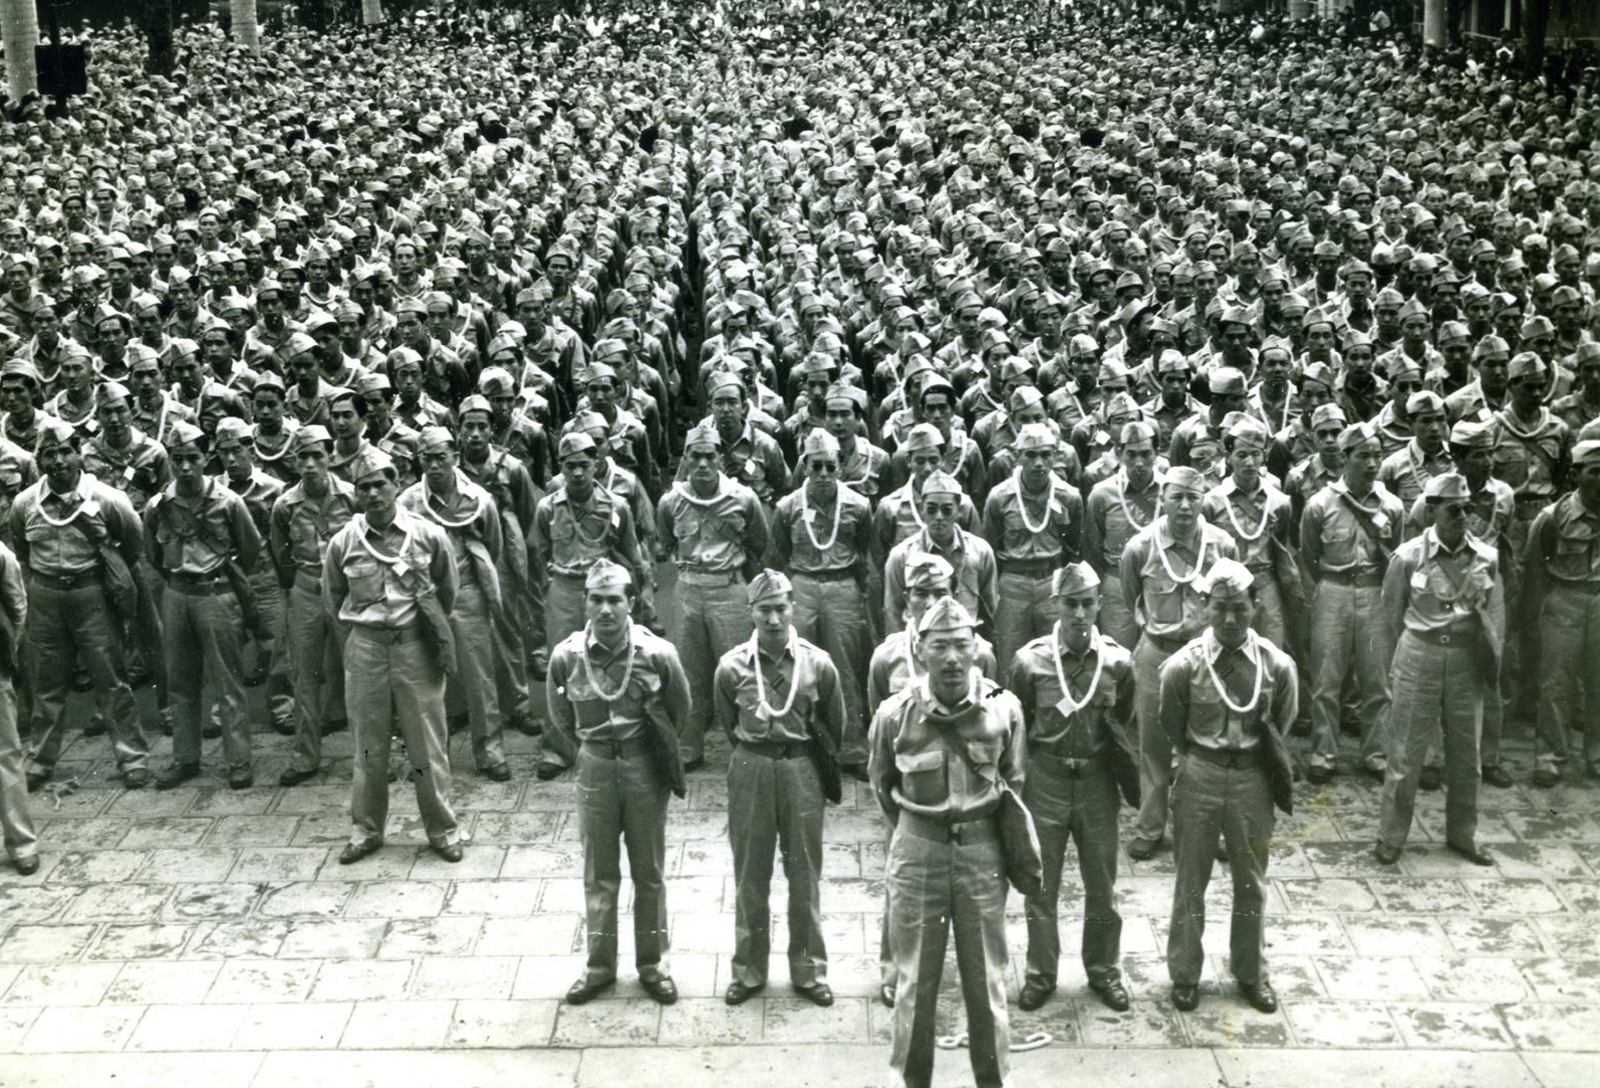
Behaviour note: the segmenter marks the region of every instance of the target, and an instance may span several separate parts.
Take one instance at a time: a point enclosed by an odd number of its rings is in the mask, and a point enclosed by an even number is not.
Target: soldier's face
[[[37,453],[37,461],[41,472],[50,479],[51,484],[59,488],[70,486],[77,476],[81,465],[81,458],[78,450],[70,443],[57,443],[41,447]]]
[[[630,598],[626,591],[616,588],[587,590],[585,597],[585,618],[601,638],[614,637],[622,631],[630,613]]]
[[[1590,462],[1580,467],[1578,471],[1578,487],[1582,500],[1589,509],[1593,509],[1600,504],[1600,464]],[[42,456],[41,457],[41,467],[43,467]]]
[[[948,697],[965,693],[976,658],[976,640],[972,628],[958,630],[930,632],[922,641],[919,648],[919,657],[937,691]]]
[[[1247,592],[1240,592],[1231,588],[1217,587],[1206,600],[1210,624],[1218,640],[1226,648],[1236,648],[1242,645],[1246,639],[1255,613],[1255,603]]]
[[[446,486],[452,477],[456,463],[456,453],[447,447],[435,448],[423,453],[421,458],[425,477],[430,487],[438,489]]]
[[[380,473],[362,478],[356,484],[357,497],[360,502],[363,512],[369,516],[385,517],[393,514],[398,491],[396,481],[389,475]]]
[[[714,485],[719,473],[719,453],[714,447],[699,445],[685,452],[690,465],[689,474],[691,481],[705,487]]]
[[[115,445],[119,445],[125,441],[129,435],[131,423],[131,412],[125,400],[105,405],[99,409],[98,418],[104,435]]]
[[[752,606],[751,613],[755,627],[762,640],[772,645],[786,639],[792,622],[792,601],[790,595],[784,594],[777,597],[764,599]]]
[[[177,482],[191,488],[199,486],[203,480],[204,473],[205,455],[192,445],[183,447],[169,455],[169,461]]]
[[[246,444],[236,441],[230,445],[217,450],[219,460],[231,480],[240,481],[248,478],[253,468],[253,458],[251,448]]]
[[[1099,592],[1097,588],[1089,587],[1070,594],[1055,598],[1058,619],[1062,633],[1070,643],[1081,645],[1085,642],[1098,617],[1099,607]]]
[[[296,463],[302,479],[319,482],[326,481],[329,465],[329,454],[324,444],[320,443],[303,448],[296,456]]]
[[[1432,503],[1434,511],[1434,525],[1438,535],[1443,542],[1452,546],[1460,542],[1466,531],[1469,505],[1466,501],[1453,500]]]
[[[934,586],[918,586],[907,589],[905,616],[906,621],[914,627],[929,607],[940,598],[951,595],[947,582]]]
[[[476,456],[484,455],[489,447],[491,424],[489,418],[480,410],[469,413],[461,420],[458,437],[464,450]]]
[[[1185,534],[1192,530],[1197,524],[1202,496],[1199,491],[1186,487],[1170,486],[1162,491],[1162,511],[1173,528]]]

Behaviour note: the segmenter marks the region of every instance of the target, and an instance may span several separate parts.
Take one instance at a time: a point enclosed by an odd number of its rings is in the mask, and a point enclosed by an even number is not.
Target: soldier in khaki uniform
[[[1069,842],[1075,846],[1086,900],[1080,954],[1091,991],[1112,1011],[1126,1011],[1130,1002],[1121,978],[1121,919],[1115,904],[1118,845],[1117,818],[1121,803],[1116,766],[1135,766],[1125,731],[1133,719],[1132,656],[1120,644],[1101,635],[1094,622],[1100,608],[1100,578],[1087,563],[1079,562],[1056,571],[1051,587],[1059,618],[1051,634],[1028,643],[1012,663],[1008,687],[1018,698],[1026,722],[1028,767],[1024,801],[1037,823],[1044,866],[1042,891],[1026,903],[1028,938],[1026,976],[1018,1004],[1024,1011],[1041,1007],[1055,989],[1061,947],[1057,908],[1065,852]],[[1136,778],[1119,786],[1136,790]]]
[[[17,704],[15,687],[19,674],[19,655],[27,613],[27,595],[20,564],[9,547],[0,542],[0,826],[7,855],[16,871],[23,877],[34,875],[40,867],[36,832],[29,809],[24,754],[17,727]]]
[[[1253,630],[1252,574],[1230,557],[1216,562],[1200,582],[1208,620],[1202,634],[1173,654],[1161,668],[1159,686],[1160,720],[1179,761],[1172,794],[1176,880],[1167,954],[1174,1006],[1187,1012],[1197,1007],[1204,954],[1205,897],[1220,836],[1233,879],[1229,966],[1246,1001],[1263,1014],[1275,1012],[1278,1003],[1264,964],[1265,875],[1275,823],[1274,806],[1290,814],[1292,778],[1284,739],[1296,715],[1298,690],[1294,664],[1287,654]]]
[[[1112,476],[1093,485],[1086,502],[1083,551],[1085,558],[1101,578],[1099,630],[1130,651],[1139,639],[1139,628],[1125,600],[1121,582],[1120,558],[1128,542],[1156,518],[1160,501],[1160,486],[1157,476],[1156,429],[1149,422],[1138,420],[1123,424],[1116,449],[1119,468]]]
[[[330,541],[324,561],[322,587],[325,604],[344,634],[345,692],[355,751],[351,809],[353,835],[339,857],[340,864],[356,863],[382,847],[388,808],[388,764],[392,733],[399,732],[430,847],[447,862],[459,862],[464,854],[451,801],[445,706],[446,659],[437,631],[455,605],[458,585],[455,555],[443,528],[398,506],[398,472],[390,456],[370,447],[350,466],[360,510]],[[423,610],[438,610],[431,624]]]
[[[294,786],[315,777],[320,767],[322,735],[330,721],[345,718],[343,684],[342,637],[322,596],[323,563],[329,543],[358,510],[354,487],[330,473],[332,438],[323,426],[315,424],[299,429],[293,437],[294,456],[301,480],[278,497],[271,512],[269,544],[281,584],[286,585],[286,629],[296,710],[296,736],[293,759],[278,780],[281,786]]]
[[[196,425],[181,421],[168,428],[167,451],[175,480],[148,505],[144,525],[146,550],[163,582],[163,651],[168,661],[180,666],[171,673],[174,725],[173,763],[156,777],[157,789],[171,789],[200,774],[201,717],[209,707],[219,703],[229,787],[240,790],[253,784],[250,731],[244,708],[242,649],[245,632],[245,606],[228,571],[231,565],[246,573],[255,567],[260,552],[261,536],[242,498],[205,473],[207,439]]]
[[[1223,446],[1230,475],[1209,491],[1202,503],[1202,516],[1231,537],[1241,561],[1252,573],[1257,593],[1256,630],[1278,647],[1286,646],[1286,596],[1298,602],[1301,583],[1289,550],[1292,528],[1291,500],[1273,482],[1261,473],[1269,439],[1266,429],[1253,417],[1240,415],[1224,428]]]
[[[1135,837],[1127,846],[1128,855],[1138,861],[1151,859],[1165,837],[1171,784],[1172,748],[1159,719],[1159,673],[1165,661],[1203,629],[1205,615],[1202,596],[1197,587],[1200,579],[1218,560],[1238,557],[1232,539],[1200,516],[1204,493],[1212,482],[1190,466],[1170,468],[1162,478],[1161,515],[1123,548],[1120,573],[1125,602],[1141,629],[1133,654],[1135,677],[1135,706],[1139,737],[1141,803]]]
[[[867,617],[866,594],[871,564],[871,507],[868,499],[838,480],[841,462],[839,441],[826,430],[811,430],[801,450],[805,477],[798,488],[778,501],[771,522],[770,541],[775,565],[790,574],[794,595],[794,626],[800,637],[821,646],[839,672],[845,705],[845,724],[840,760],[842,767],[860,781],[866,779],[866,665],[872,643]]]
[[[822,834],[825,804],[824,787],[813,748],[819,744],[836,756],[843,737],[845,706],[839,672],[826,652],[798,635],[792,623],[794,594],[790,580],[778,571],[765,570],[749,584],[749,607],[755,634],[720,658],[714,680],[714,713],[735,748],[728,770],[729,830],[733,854],[736,901],[736,940],[726,1004],[739,1005],[765,988],[770,946],[770,889],[774,851],[781,848],[788,891],[789,970],[792,988],[816,1006],[832,1005],[821,914]]]
[[[561,486],[540,500],[535,512],[531,534],[534,577],[548,576],[549,585],[544,595],[545,641],[551,651],[582,628],[586,597],[578,592],[591,569],[602,560],[619,563],[634,573],[632,585],[642,584],[648,569],[636,541],[630,506],[626,499],[596,484],[594,474],[599,454],[594,438],[579,430],[564,435],[560,440]],[[537,773],[548,779],[573,763],[577,752],[564,744],[565,736],[558,732],[547,737]]]
[[[754,491],[721,473],[721,439],[715,426],[703,423],[687,435],[683,459],[688,474],[663,495],[657,511],[659,539],[672,550],[677,567],[677,626],[674,637],[693,691],[710,691],[717,661],[752,632],[746,580],[760,570],[768,539],[767,520]],[[703,765],[708,709],[695,707],[680,738],[686,771]]]
[[[1466,529],[1470,492],[1464,476],[1450,472],[1429,479],[1423,495],[1432,513],[1432,526],[1400,547],[1384,575],[1383,609],[1396,649],[1393,657],[1387,762],[1376,856],[1381,865],[1397,862],[1408,837],[1424,756],[1442,723],[1446,786],[1446,846],[1479,866],[1493,863],[1476,842],[1479,742],[1485,696],[1494,692],[1504,628],[1504,600],[1496,547],[1471,536]]]
[[[669,785],[650,743],[651,715],[662,714],[674,729],[681,725],[692,702],[686,678],[673,645],[631,621],[632,574],[604,557],[594,560],[585,573],[586,626],[563,639],[552,649],[546,693],[550,727],[567,749],[578,751],[579,829],[583,843],[588,961],[584,976],[572,985],[565,998],[569,1004],[584,1004],[615,982],[618,953],[618,914],[622,850],[626,849],[634,892],[635,955],[642,987],[658,1002],[671,1005],[678,996],[666,962],[669,928],[664,879]]]
[[[1024,716],[1015,696],[977,674],[975,619],[953,598],[943,598],[928,609],[918,625],[920,662],[925,677],[881,705],[872,725],[869,774],[879,805],[895,827],[888,853],[889,935],[897,973],[890,1065],[908,1088],[927,1088],[932,1079],[940,980],[953,927],[973,1073],[978,1088],[1000,1088],[1007,1078],[1009,1041],[1006,981],[1008,958],[1004,928],[1005,875],[996,817],[1003,787],[1021,793],[1024,769]]]

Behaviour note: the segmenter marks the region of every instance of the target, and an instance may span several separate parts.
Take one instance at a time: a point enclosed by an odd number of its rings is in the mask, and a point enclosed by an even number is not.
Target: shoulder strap
[[[1348,493],[1340,491],[1339,495],[1341,503],[1354,514],[1358,525],[1377,548],[1385,564],[1391,559],[1393,553],[1372,519],[1372,514],[1363,508]]]

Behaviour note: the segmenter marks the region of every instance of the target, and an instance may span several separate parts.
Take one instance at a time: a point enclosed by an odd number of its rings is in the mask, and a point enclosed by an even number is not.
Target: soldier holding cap
[[[450,778],[445,712],[446,665],[453,663],[449,645],[439,630],[456,603],[458,580],[454,551],[442,527],[398,506],[398,474],[392,459],[380,450],[368,449],[351,469],[360,510],[330,540],[323,564],[322,590],[325,603],[343,633],[344,684],[355,753],[351,800],[352,838],[340,855],[340,864],[354,864],[382,847],[388,808],[388,768],[391,734],[399,732],[430,847],[447,861],[458,862],[463,856],[456,817],[449,802]]]
[[[736,902],[736,940],[726,1004],[738,1006],[766,986],[770,943],[769,899],[774,851],[781,846],[788,891],[789,964],[791,984],[800,995],[818,1006],[831,1005],[820,898],[825,783],[814,748],[819,745],[836,759],[843,740],[846,713],[840,673],[826,651],[798,635],[792,622],[795,594],[789,579],[779,572],[764,569],[749,585],[749,611],[755,634],[720,658],[714,678],[714,713],[735,748],[728,769],[729,831],[733,855]]]
[[[260,558],[261,536],[242,497],[205,475],[207,440],[198,427],[184,421],[170,426],[166,446],[175,480],[151,500],[144,518],[145,548],[165,585],[162,600],[163,651],[169,664],[174,724],[173,763],[156,777],[157,789],[171,789],[200,774],[202,713],[219,702],[229,788],[240,789],[253,785],[249,723],[245,716],[242,651],[247,614],[254,604],[243,595],[236,572],[247,576]]]
[[[746,580],[759,570],[768,542],[767,520],[755,492],[721,472],[721,438],[716,426],[703,422],[688,433],[682,460],[688,474],[663,495],[657,512],[658,536],[672,550],[677,568],[677,611],[680,623],[673,640],[678,647],[693,690],[710,691],[717,662],[731,649],[748,638],[752,630]],[[708,709],[694,707],[681,738],[686,771],[703,765]]]
[[[1134,839],[1127,845],[1128,855],[1138,861],[1152,858],[1165,837],[1172,766],[1172,742],[1159,717],[1159,675],[1163,663],[1204,629],[1205,615],[1199,580],[1221,559],[1237,559],[1237,550],[1231,538],[1200,515],[1209,481],[1192,467],[1173,467],[1162,476],[1160,516],[1134,536],[1122,550],[1120,576],[1125,603],[1141,632],[1133,651],[1140,769],[1140,810]]]
[[[1220,835],[1232,876],[1233,896],[1229,966],[1245,999],[1259,1011],[1271,1014],[1278,1004],[1264,964],[1265,877],[1275,823],[1274,807],[1292,812],[1292,780],[1285,739],[1297,712],[1298,690],[1294,664],[1287,654],[1252,630],[1255,595],[1251,572],[1229,557],[1216,562],[1199,581],[1205,601],[1206,627],[1161,667],[1159,691],[1161,725],[1178,757],[1179,770],[1172,792],[1176,880],[1167,956],[1173,1004],[1185,1012],[1197,1007],[1204,956],[1205,897]]]
[[[279,785],[294,786],[315,777],[320,767],[322,735],[331,721],[344,720],[342,640],[322,596],[323,563],[331,540],[357,512],[355,487],[330,472],[331,435],[320,424],[298,429],[293,439],[294,457],[300,472],[299,482],[282,492],[272,504],[268,540],[280,584],[286,588],[285,624],[296,714],[294,751],[288,768],[280,774]]]
[[[1353,670],[1358,683],[1362,767],[1380,781],[1385,775],[1384,730],[1389,699],[1389,664],[1394,652],[1381,614],[1383,574],[1401,537],[1404,506],[1376,479],[1382,456],[1378,434],[1369,422],[1347,426],[1338,439],[1343,463],[1341,477],[1323,488],[1308,501],[1299,521],[1302,566],[1315,585],[1310,601],[1313,681],[1313,748],[1307,777],[1315,784],[1325,783],[1335,772],[1342,693]]]
[[[402,508],[443,528],[454,552],[459,581],[454,603],[448,614],[457,645],[458,670],[447,685],[447,702],[452,713],[464,712],[469,720],[474,760],[479,771],[494,781],[509,781],[511,776],[503,748],[504,723],[496,680],[495,624],[505,605],[498,567],[504,544],[500,514],[492,496],[458,469],[456,439],[444,427],[428,427],[420,436],[419,452],[423,468],[423,478],[398,496]]]
[[[1009,1053],[1004,912],[1007,883],[996,817],[1005,788],[1020,793],[1023,787],[1025,730],[1022,710],[1015,696],[978,673],[976,621],[954,598],[941,598],[925,612],[918,624],[920,679],[881,705],[872,724],[869,775],[880,807],[895,826],[887,857],[890,947],[897,969],[890,1064],[896,1075],[911,1088],[926,1088],[932,1078],[940,981],[953,927],[973,1074],[981,1088],[998,1088],[1008,1076]]]
[[[1135,761],[1126,734],[1134,708],[1132,657],[1124,647],[1100,634],[1095,623],[1100,607],[1100,579],[1091,566],[1081,561],[1055,571],[1051,589],[1058,617],[1051,634],[1026,644],[1011,665],[1008,686],[1021,704],[1027,731],[1028,776],[1023,800],[1036,821],[1044,865],[1042,891],[1027,901],[1028,949],[1026,975],[1018,1005],[1026,1011],[1040,1007],[1055,990],[1061,947],[1057,910],[1064,856],[1069,841],[1075,844],[1085,896],[1081,957],[1091,990],[1113,1011],[1124,1011],[1130,1003],[1121,979],[1121,919],[1115,905],[1118,841],[1117,816],[1123,795],[1137,807],[1138,785]]]
[[[1135,646],[1140,631],[1123,593],[1120,568],[1121,555],[1128,542],[1156,518],[1160,497],[1155,427],[1147,421],[1137,420],[1123,424],[1116,446],[1118,468],[1111,476],[1093,485],[1087,498],[1083,549],[1085,559],[1101,578],[1098,629],[1129,651]]]
[[[1016,442],[1019,465],[1012,477],[991,491],[985,504],[983,534],[995,553],[999,570],[999,598],[994,619],[997,655],[1004,668],[1021,646],[1047,632],[1051,624],[1048,587],[1052,571],[1079,558],[1083,518],[1083,497],[1053,471],[1058,439],[1046,424],[1028,424],[1020,430]]]
[[[584,881],[588,958],[585,973],[566,993],[568,1004],[584,1004],[615,981],[618,955],[618,913],[622,849],[627,852],[634,891],[635,955],[642,987],[658,1002],[671,1005],[678,996],[667,966],[669,923],[664,880],[669,777],[657,761],[650,737],[653,715],[662,715],[674,730],[681,729],[692,702],[688,682],[673,645],[631,621],[633,577],[627,569],[603,557],[594,560],[584,573],[585,626],[562,639],[552,650],[546,692],[550,727],[565,749],[577,752],[580,834],[584,849]]]
[[[1255,630],[1280,648],[1286,647],[1286,596],[1298,604],[1301,585],[1298,569],[1289,550],[1292,530],[1291,500],[1261,471],[1269,439],[1266,429],[1254,416],[1240,415],[1225,429],[1224,448],[1230,472],[1228,478],[1208,492],[1201,506],[1204,518],[1231,536],[1241,561],[1252,573],[1256,590]]]
[[[83,471],[76,431],[60,420],[42,423],[37,455],[41,478],[17,496],[12,505],[10,537],[20,563],[28,573],[29,644],[34,747],[26,780],[31,793],[50,780],[62,746],[66,699],[77,662],[83,660],[93,685],[97,715],[111,727],[113,753],[126,786],[136,789],[148,785],[147,746],[125,672],[122,625],[132,622],[136,595],[131,574],[144,551],[140,519],[125,495]]]
[[[1428,480],[1424,493],[1433,524],[1398,548],[1383,580],[1383,611],[1396,647],[1393,660],[1387,762],[1376,856],[1381,865],[1396,863],[1407,840],[1425,752],[1442,724],[1446,789],[1446,846],[1477,865],[1493,864],[1476,842],[1479,741],[1483,703],[1498,676],[1504,626],[1504,597],[1496,547],[1468,534],[1470,491],[1465,477],[1451,471]]]
[[[1600,685],[1594,681],[1600,674],[1600,639],[1595,622],[1600,606],[1600,557],[1593,543],[1600,534],[1600,441],[1586,440],[1574,447],[1572,459],[1578,487],[1540,512],[1530,527],[1524,559],[1525,570],[1520,605],[1526,617],[1535,617],[1540,640],[1538,725],[1534,785],[1542,789],[1558,785],[1567,760],[1583,759],[1585,778],[1600,781]],[[1581,722],[1582,752],[1574,752],[1568,735]],[[1582,714],[1573,716],[1580,699],[1575,687],[1582,677]]]
[[[827,430],[812,430],[802,446],[803,484],[777,502],[771,522],[771,546],[775,565],[788,573],[793,583],[793,624],[799,636],[818,645],[831,657],[839,674],[846,709],[840,761],[845,770],[864,782],[866,773],[866,665],[872,644],[865,599],[871,565],[871,507],[868,499],[839,481],[841,450],[837,438]]]

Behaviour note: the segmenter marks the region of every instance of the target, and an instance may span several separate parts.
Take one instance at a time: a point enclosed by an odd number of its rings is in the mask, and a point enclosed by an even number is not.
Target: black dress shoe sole
[[[586,1004],[603,992],[615,985],[615,978],[601,983],[593,984],[580,984],[570,988],[564,999],[565,1003],[571,1005],[581,1005]]]
[[[1192,1011],[1198,1007],[1199,1001],[1199,993],[1197,987],[1191,994],[1180,995],[1175,989],[1171,997],[1173,1005],[1181,1011]]]
[[[341,865],[353,864],[377,852],[382,846],[381,841],[369,842],[361,845],[356,851],[352,851],[348,846],[342,851],[338,860]]]
[[[679,995],[674,985],[670,979],[665,979],[654,982],[646,982],[641,979],[641,986],[651,999],[662,1005],[672,1005],[676,1003]]]
[[[1250,988],[1240,987],[1240,994],[1249,1005],[1257,1011],[1266,1015],[1275,1014],[1278,1008],[1278,1003],[1275,995],[1264,996],[1257,991]]]
[[[741,1005],[765,990],[765,985],[754,987],[747,987],[737,983],[730,986],[724,996],[725,1004],[732,1006]]]
[[[1117,1012],[1127,1011],[1131,1003],[1124,988],[1112,993],[1105,987],[1091,985],[1090,990],[1105,1007]]]
[[[833,1005],[834,999],[831,989],[825,985],[819,985],[807,988],[795,987],[795,992],[805,1000],[819,1007],[829,1007]]]

